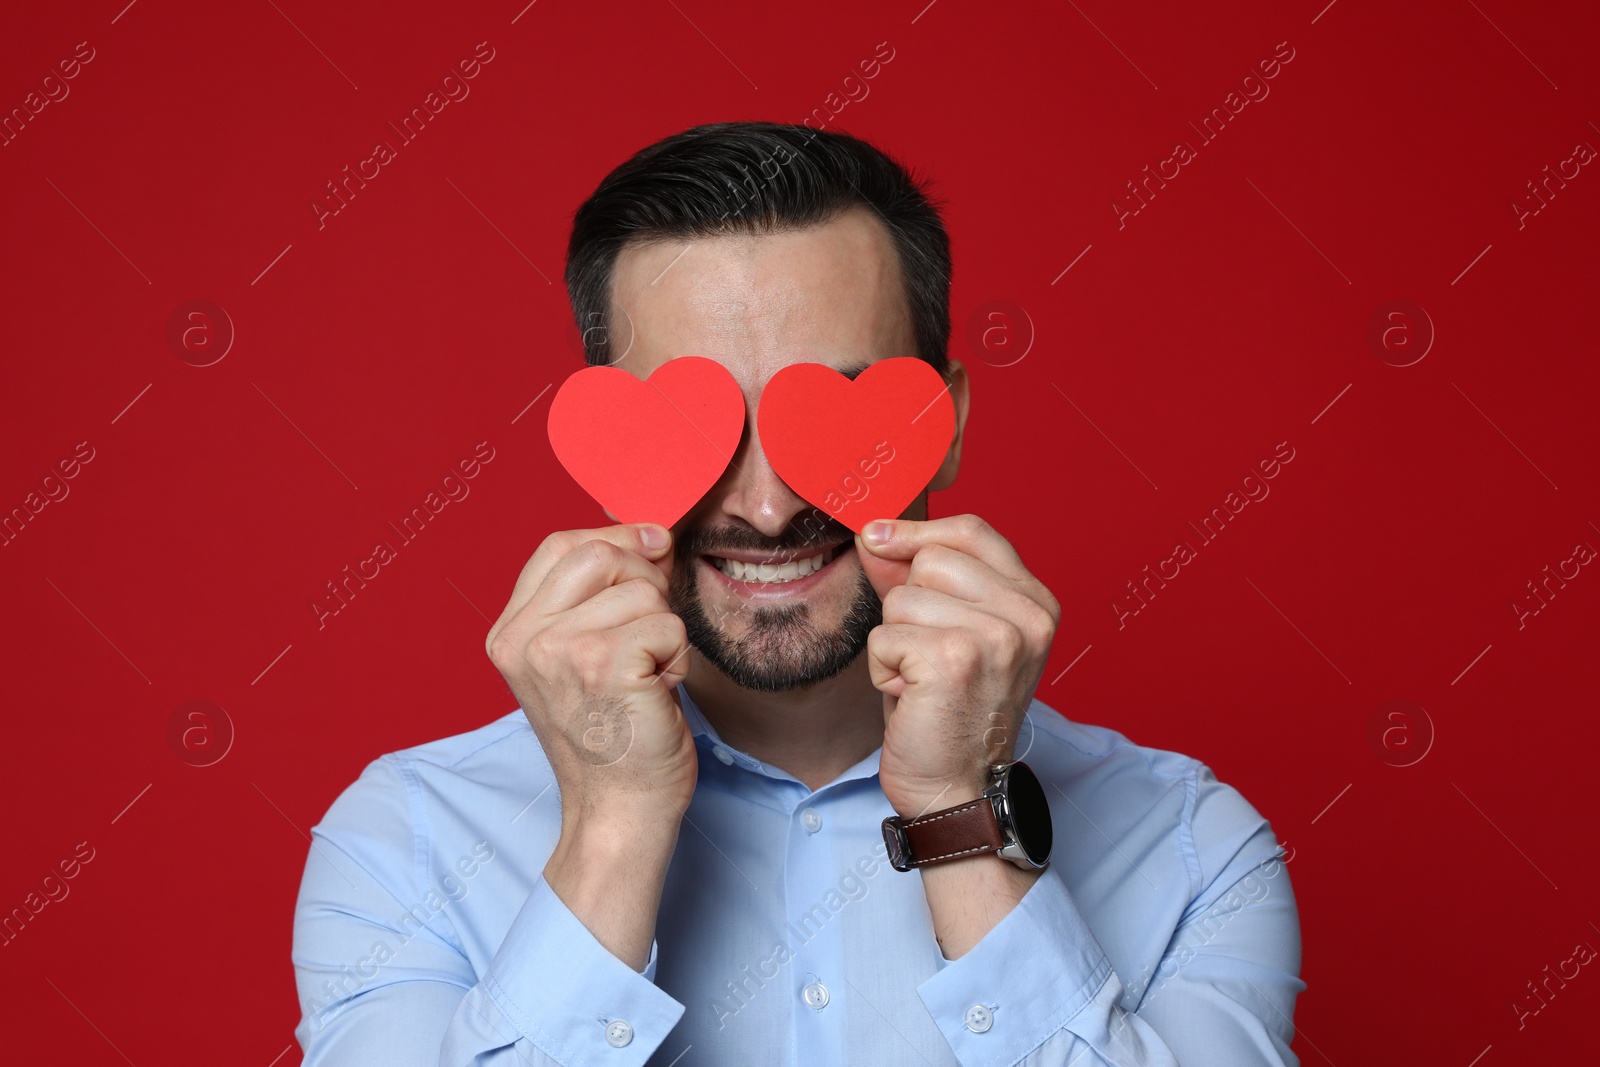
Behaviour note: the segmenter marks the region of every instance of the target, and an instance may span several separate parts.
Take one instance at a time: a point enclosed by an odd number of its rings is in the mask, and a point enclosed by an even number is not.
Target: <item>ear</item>
[[[931,491],[943,490],[953,484],[958,473],[964,428],[968,413],[970,399],[968,378],[963,364],[958,360],[951,360],[949,366],[950,395],[955,407],[955,430],[951,445],[941,465],[927,488]]]

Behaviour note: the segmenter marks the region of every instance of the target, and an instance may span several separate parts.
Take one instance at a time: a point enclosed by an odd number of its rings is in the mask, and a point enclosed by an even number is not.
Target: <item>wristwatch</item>
[[[1013,761],[991,768],[991,783],[979,799],[907,820],[896,814],[883,820],[882,829],[891,866],[902,873],[919,867],[993,852],[1025,869],[1036,870],[1047,866],[1052,846],[1053,830],[1047,798],[1036,776],[1024,762]]]

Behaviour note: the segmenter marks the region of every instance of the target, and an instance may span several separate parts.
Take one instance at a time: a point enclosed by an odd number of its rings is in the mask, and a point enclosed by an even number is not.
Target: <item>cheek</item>
[[[668,593],[668,604],[671,609],[681,613],[685,605],[697,598],[698,584],[701,578],[699,564],[692,560],[688,562],[675,561],[673,570],[669,578]]]

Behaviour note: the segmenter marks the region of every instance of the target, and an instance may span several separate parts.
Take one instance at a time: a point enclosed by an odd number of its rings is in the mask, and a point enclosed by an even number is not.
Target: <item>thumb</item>
[[[893,586],[905,584],[908,578],[912,560],[886,559],[875,554],[866,546],[858,532],[855,538],[856,551],[862,567],[870,583],[881,600]]]
[[[670,528],[657,523],[638,523],[640,540],[643,545],[647,560],[653,564],[670,583],[675,567],[676,547],[674,534]],[[657,543],[652,545],[644,542],[647,532]]]

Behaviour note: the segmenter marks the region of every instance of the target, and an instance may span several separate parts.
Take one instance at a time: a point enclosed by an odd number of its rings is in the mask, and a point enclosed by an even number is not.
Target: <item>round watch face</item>
[[[1053,841],[1053,827],[1047,797],[1037,777],[1023,762],[1012,763],[1008,770],[1006,786],[1007,806],[1019,844],[1033,862],[1041,864],[1047,860],[1051,852]]]

